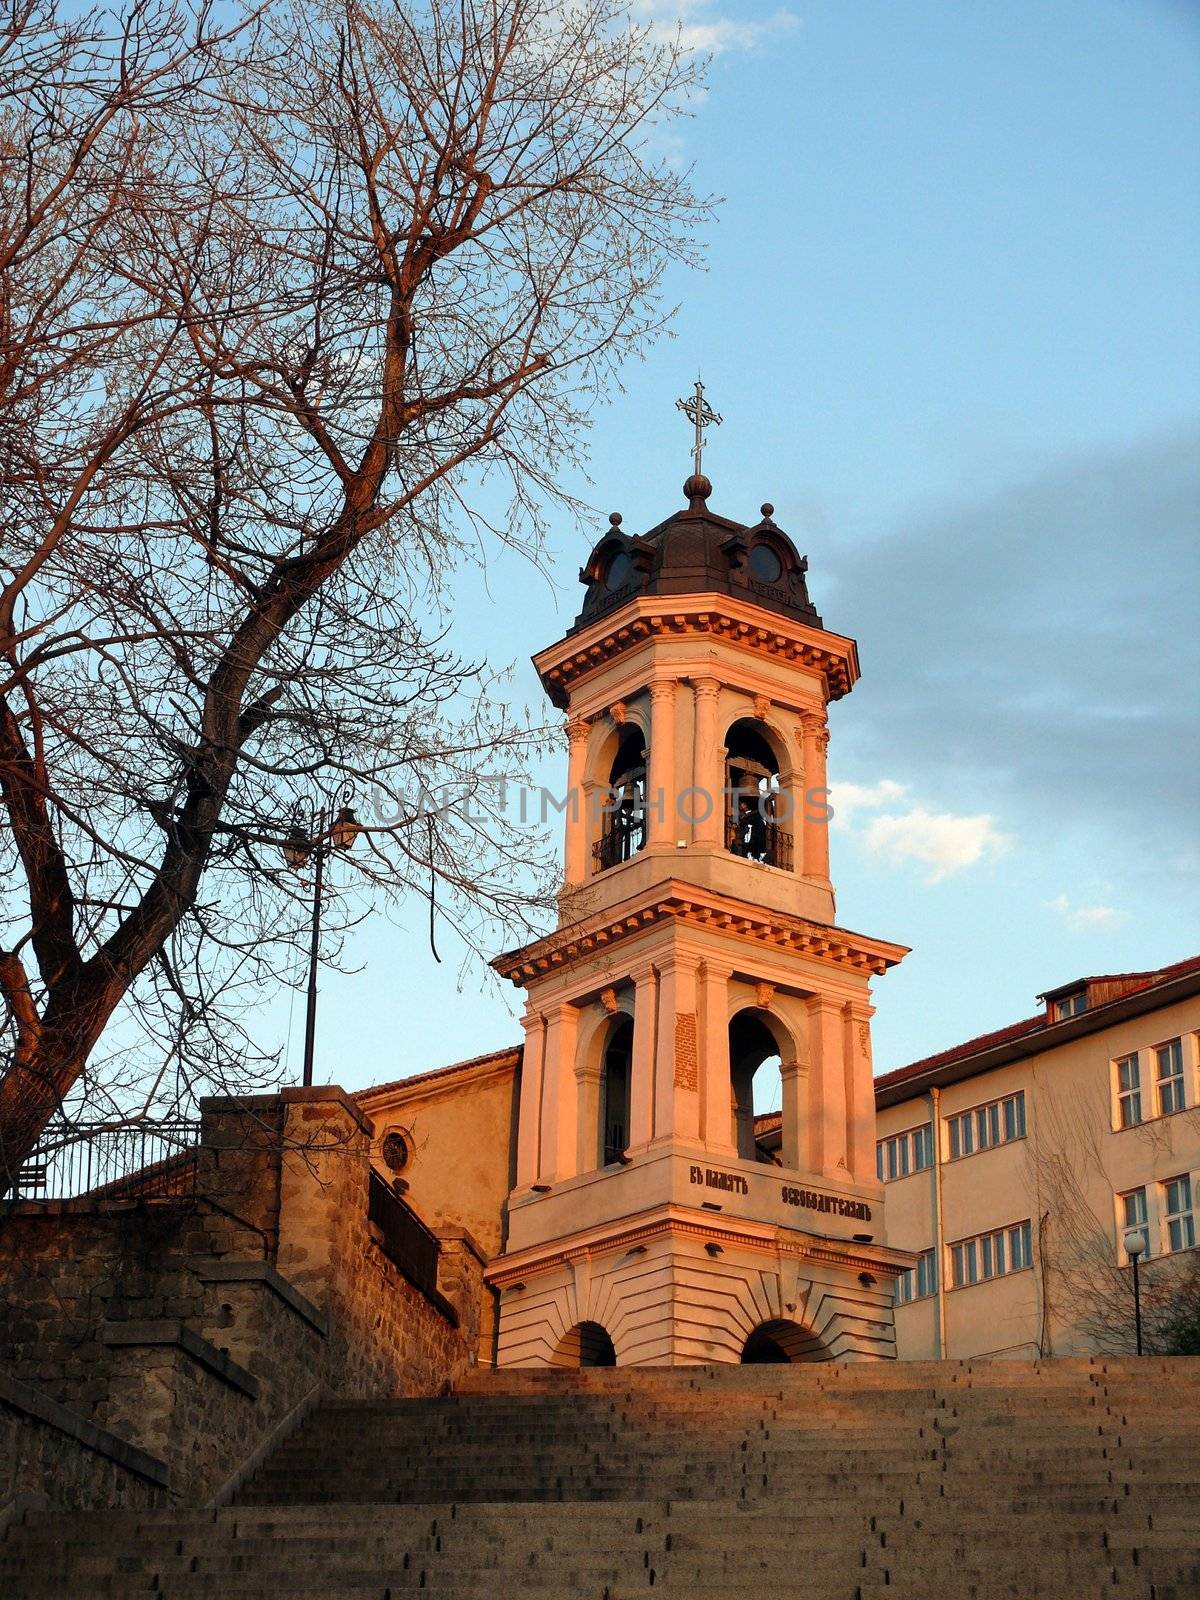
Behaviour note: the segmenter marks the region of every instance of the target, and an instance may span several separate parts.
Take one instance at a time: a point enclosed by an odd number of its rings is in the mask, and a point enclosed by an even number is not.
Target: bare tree
[[[1105,1096],[1064,1095],[1045,1080],[1038,1088],[1037,1111],[1023,1152],[1042,1227],[1038,1258],[1042,1265],[1043,1330],[1039,1353],[1051,1355],[1050,1321],[1075,1330],[1085,1346],[1105,1354],[1132,1354],[1137,1344],[1132,1273],[1120,1254],[1112,1202],[1117,1186],[1108,1162],[1111,1141]],[[1140,1274],[1144,1351],[1153,1354],[1177,1353],[1200,1309],[1200,1271],[1192,1257],[1146,1259]],[[1175,1127],[1154,1120],[1140,1125],[1127,1135],[1145,1145],[1147,1169]]]
[[[693,257],[693,231],[708,209],[664,156],[659,124],[685,106],[698,68],[677,45],[630,23],[619,1],[276,0],[224,27],[186,0],[127,0],[127,11],[66,21],[52,0],[17,0],[1,41],[0,490],[0,777],[5,807],[0,985],[9,1055],[0,1086],[0,1184],[8,1179],[109,1040],[137,1025],[153,1088],[178,1097],[202,1080],[246,1084],[259,1068],[237,1009],[270,978],[293,974],[302,895],[278,862],[278,849],[298,798],[371,784],[391,820],[372,819],[354,866],[359,886],[435,898],[468,936],[523,925],[546,891],[498,804],[501,779],[519,777],[536,735],[506,715],[490,676],[455,655],[444,633],[453,568],[503,539],[537,560],[548,506],[579,510],[557,487],[592,406],[664,320],[659,290],[669,260]],[[416,816],[412,795],[449,786],[460,802]],[[484,516],[502,482],[508,513]]]

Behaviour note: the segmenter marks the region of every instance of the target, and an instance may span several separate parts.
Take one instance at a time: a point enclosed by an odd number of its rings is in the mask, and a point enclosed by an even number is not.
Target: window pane
[[[964,1254],[962,1245],[955,1245],[952,1249],[952,1279],[955,1287],[961,1286],[965,1282],[964,1271]]]
[[[993,1236],[984,1236],[981,1242],[982,1272],[982,1277],[987,1280],[994,1275],[993,1248]]]
[[[880,1182],[884,1181],[884,1147],[882,1142],[877,1142],[877,1176]]]
[[[1025,1137],[1026,1131],[1024,1091],[1019,1091],[1014,1098],[1016,1114],[1017,1137]]]
[[[958,1119],[951,1119],[949,1123],[950,1145],[950,1153],[951,1159],[957,1159],[961,1155],[960,1128]]]

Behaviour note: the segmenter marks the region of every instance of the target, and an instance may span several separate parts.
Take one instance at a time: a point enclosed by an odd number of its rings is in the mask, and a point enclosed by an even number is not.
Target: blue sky
[[[1161,0],[753,4],[686,8],[683,25],[717,48],[708,91],[671,145],[702,188],[725,198],[708,240],[706,272],[673,275],[676,325],[593,420],[591,486],[597,532],[614,508],[638,532],[679,506],[691,440],[674,404],[700,370],[723,421],[705,455],[718,512],[752,522],[764,498],[810,559],[810,589],[829,627],[859,639],[864,679],[831,713],[830,775],[845,799],[832,841],[840,923],[914,947],[903,966],[876,984],[875,1055],[881,1071],[1032,1012],[1035,993],[1084,973],[1150,967],[1200,951],[1196,596],[1200,570],[1200,6]],[[462,973],[447,935],[441,967],[429,956],[423,903],[370,917],[346,952],[355,973],[322,977],[317,1078],[356,1087],[430,1068],[519,1039],[515,1002],[474,962]],[[541,693],[527,658],[571,624],[587,537],[566,528],[552,553],[555,587],[510,555],[458,580],[456,640],[495,664],[514,663],[513,700],[538,707]],[[303,1005],[292,1007],[289,1065],[299,1072]],[[266,1010],[262,1028],[288,1035],[287,1004]]]

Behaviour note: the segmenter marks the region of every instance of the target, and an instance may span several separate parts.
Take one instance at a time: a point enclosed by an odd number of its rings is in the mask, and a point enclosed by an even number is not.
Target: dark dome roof
[[[805,579],[807,561],[772,520],[773,506],[762,506],[762,521],[750,527],[716,515],[706,507],[712,484],[704,476],[690,476],[683,488],[690,504],[642,536],[629,536],[621,530],[621,517],[613,514],[608,532],[594,548],[579,577],[588,590],[571,632],[577,631],[638,596],[716,593],[731,595],[817,628],[823,625],[809,599]]]

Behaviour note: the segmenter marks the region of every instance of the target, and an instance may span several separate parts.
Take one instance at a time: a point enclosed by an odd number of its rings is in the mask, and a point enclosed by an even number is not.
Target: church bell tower
[[[892,1280],[912,1258],[884,1243],[882,1186],[876,1181],[869,982],[904,956],[904,948],[837,927],[829,872],[826,793],[827,705],[851,690],[859,672],[855,642],[827,630],[808,599],[805,562],[766,506],[751,527],[710,511],[711,484],[698,470],[683,485],[687,506],[645,534],[627,535],[616,514],[579,575],[586,588],[581,612],[565,637],[533,658],[549,699],[565,713],[568,759],[564,881],[557,931],[493,963],[527,995],[516,1165],[506,1248],[487,1273],[499,1296],[499,1363],[504,1366],[665,1365],[748,1360],[864,1359],[894,1356]],[[780,1110],[768,1115],[754,1100],[755,1084],[771,1083]]]

